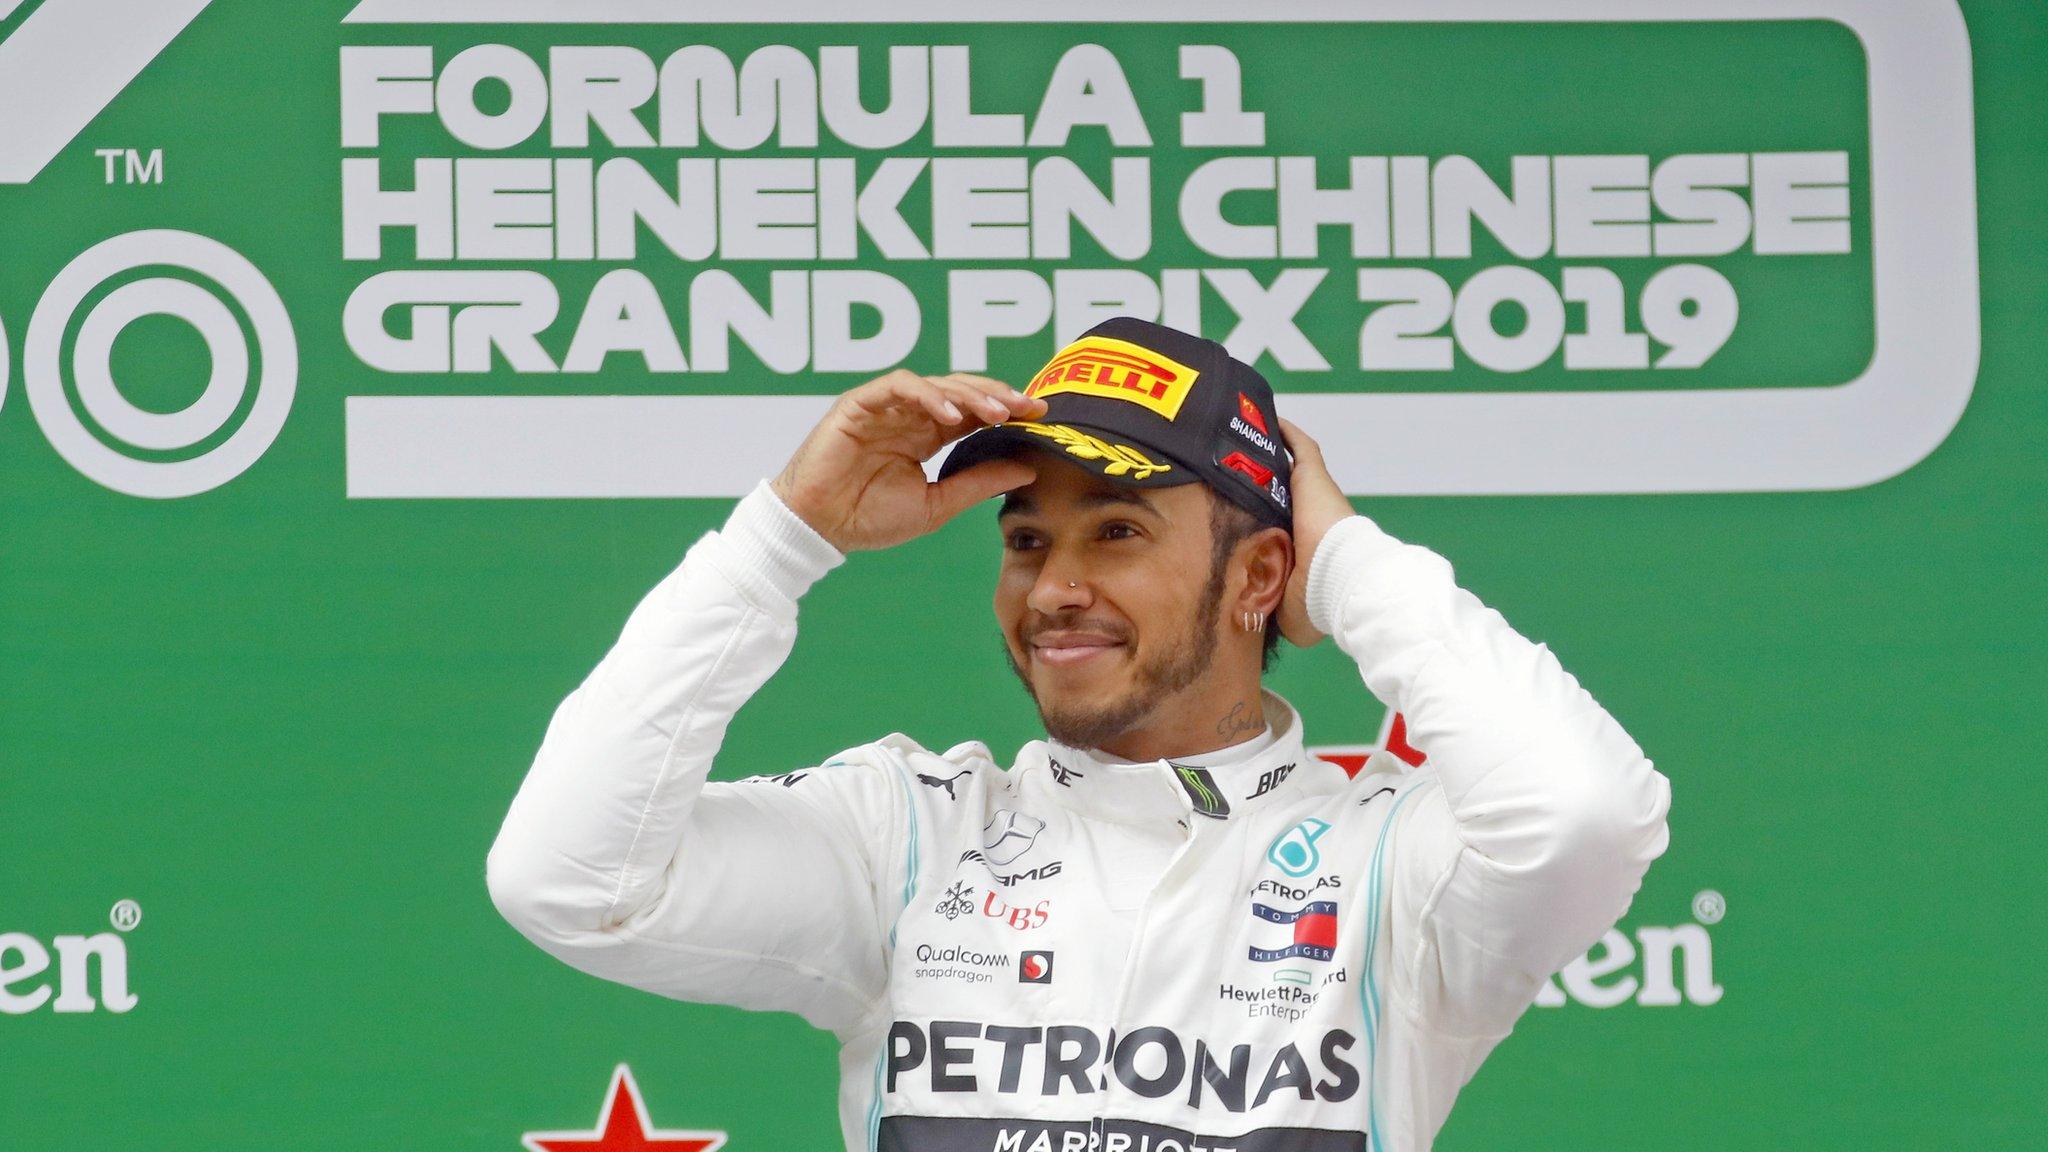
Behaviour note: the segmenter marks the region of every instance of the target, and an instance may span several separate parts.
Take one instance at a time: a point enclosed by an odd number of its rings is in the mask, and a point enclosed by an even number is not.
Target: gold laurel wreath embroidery
[[[1102,471],[1109,476],[1129,476],[1131,480],[1142,481],[1155,474],[1172,470],[1170,465],[1153,461],[1134,448],[1105,441],[1074,428],[1061,425],[1047,425],[1026,421],[1010,421],[1009,426],[1021,428],[1054,440],[1069,454],[1083,459],[1108,461]]]

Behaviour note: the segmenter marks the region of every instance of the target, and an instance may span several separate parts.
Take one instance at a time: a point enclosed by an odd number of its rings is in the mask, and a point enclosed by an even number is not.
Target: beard
[[[1051,739],[1072,748],[1094,749],[1140,726],[1167,697],[1192,685],[1208,670],[1215,653],[1215,637],[1225,583],[1221,564],[1213,570],[1200,603],[1187,621],[1188,627],[1155,655],[1138,666],[1128,686],[1117,698],[1085,704],[1051,705],[1039,697],[1025,669],[1005,643],[1005,657],[1037,707],[1045,731]],[[1058,621],[1062,627],[1073,622]]]

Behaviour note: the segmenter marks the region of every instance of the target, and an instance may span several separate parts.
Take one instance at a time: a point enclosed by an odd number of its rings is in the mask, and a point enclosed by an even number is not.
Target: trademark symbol
[[[1712,889],[1704,889],[1695,895],[1691,904],[1693,916],[1702,925],[1712,925],[1722,921],[1726,911],[1726,902],[1722,894]]]
[[[121,181],[127,184],[162,184],[164,180],[164,165],[162,149],[150,149],[146,154],[136,149],[102,148],[93,150],[103,163],[104,183],[111,185]]]
[[[124,933],[133,930],[142,921],[142,910],[137,902],[131,899],[122,899],[112,907],[109,918],[114,928]]]

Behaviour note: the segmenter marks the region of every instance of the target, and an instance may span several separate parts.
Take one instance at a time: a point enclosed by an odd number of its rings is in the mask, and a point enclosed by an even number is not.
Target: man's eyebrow
[[[1035,504],[1031,497],[1013,491],[1005,494],[998,512],[999,519],[1015,515],[1025,515],[1035,510]]]
[[[1087,510],[1110,505],[1127,505],[1139,507],[1155,515],[1162,515],[1156,505],[1138,490],[1119,486],[1106,486],[1090,490],[1076,499],[1077,506]],[[1005,495],[998,512],[998,518],[1032,514],[1038,510],[1037,502],[1031,496],[1014,491]]]

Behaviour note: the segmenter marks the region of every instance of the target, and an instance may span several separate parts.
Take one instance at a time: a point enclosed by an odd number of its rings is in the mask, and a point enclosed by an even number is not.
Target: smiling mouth
[[[1031,654],[1036,661],[1055,666],[1069,666],[1083,663],[1123,647],[1123,642],[1103,637],[1073,637],[1056,639],[1049,642],[1033,641],[1028,646]]]

